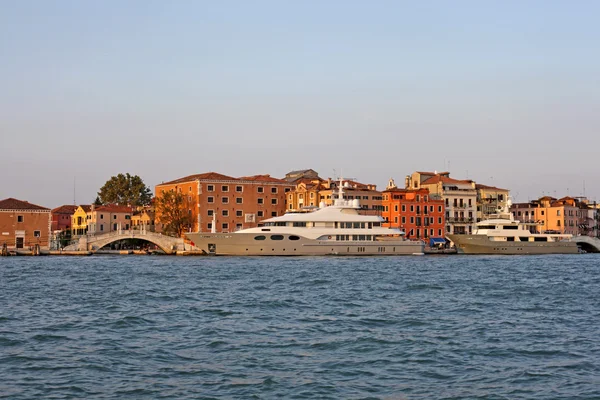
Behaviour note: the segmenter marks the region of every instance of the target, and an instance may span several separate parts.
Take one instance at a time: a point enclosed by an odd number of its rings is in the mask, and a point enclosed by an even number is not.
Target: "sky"
[[[156,184],[193,174],[213,171],[232,176],[267,174],[279,178],[292,170],[313,168],[324,178],[341,174],[383,188],[391,177],[400,185],[412,171],[450,170],[452,177],[509,189],[515,202],[525,202],[547,194],[556,197],[585,195],[600,202],[600,23],[600,1],[464,1],[356,1],[346,0],[266,1],[134,0],[118,1],[0,0],[0,199],[13,197],[51,208],[64,204],[90,204],[103,183],[118,173],[138,174],[153,191]]]

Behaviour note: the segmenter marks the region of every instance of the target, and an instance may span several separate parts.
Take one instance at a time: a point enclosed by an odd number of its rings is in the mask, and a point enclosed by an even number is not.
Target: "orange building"
[[[574,235],[591,233],[583,226],[587,227],[589,218],[588,205],[577,200],[571,197],[565,197],[558,200],[549,196],[545,196],[527,203],[519,203],[511,205],[511,211],[517,220],[525,222],[533,222],[537,223],[537,232],[555,232]]]
[[[294,188],[294,184],[284,180],[274,178],[269,175],[259,175],[236,178],[213,172],[193,175],[156,185],[155,193],[158,198],[167,191],[176,191],[185,195],[187,200],[188,212],[193,221],[193,225],[189,229],[193,232],[208,232],[212,230],[213,218],[216,222],[215,232],[231,232],[257,226],[259,222],[265,219],[284,214],[286,210],[286,194]],[[156,231],[161,231],[159,210],[156,210]]]
[[[40,248],[47,249],[49,245],[51,224],[51,210],[47,208],[12,198],[8,198],[0,201],[0,246],[6,245],[7,249],[26,249],[39,244]]]
[[[444,238],[445,234],[445,208],[444,201],[439,198],[432,198],[428,189],[399,189],[393,183],[391,179],[388,187],[382,194],[383,199],[382,202],[383,209],[382,216],[386,221],[383,226],[397,228],[401,229],[406,233],[406,237],[411,239]]]

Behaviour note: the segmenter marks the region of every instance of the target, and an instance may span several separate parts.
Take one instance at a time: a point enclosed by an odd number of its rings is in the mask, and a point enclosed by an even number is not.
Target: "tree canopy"
[[[173,235],[179,237],[191,227],[193,223],[192,218],[189,212],[191,206],[186,196],[181,193],[173,191],[167,191],[159,197],[155,198],[155,209],[158,221],[163,225],[162,232],[168,235]]]
[[[101,204],[114,204],[136,206],[140,206],[149,205],[152,198],[152,194],[150,190],[139,176],[135,175],[133,176],[128,173],[126,174],[119,174],[110,178],[102,187],[98,193],[98,199]]]

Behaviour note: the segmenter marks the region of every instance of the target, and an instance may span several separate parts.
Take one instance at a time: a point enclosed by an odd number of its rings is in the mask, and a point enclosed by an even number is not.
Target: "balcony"
[[[447,223],[456,224],[467,224],[474,223],[474,218],[463,218],[457,217],[459,218],[453,217],[449,218],[447,218],[446,221]]]

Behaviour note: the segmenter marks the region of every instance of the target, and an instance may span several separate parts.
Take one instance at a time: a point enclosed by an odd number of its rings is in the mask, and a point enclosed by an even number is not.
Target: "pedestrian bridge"
[[[177,238],[164,235],[157,233],[140,230],[118,230],[102,234],[90,234],[80,237],[77,242],[68,246],[63,249],[65,251],[88,251],[95,252],[107,245],[121,240],[130,239],[140,239],[155,244],[167,254],[175,254],[177,251],[186,250],[183,238]],[[188,245],[187,247],[192,247]]]
[[[600,239],[588,236],[580,235],[582,236],[573,236],[571,240],[575,241],[581,249],[589,253],[600,253]]]

